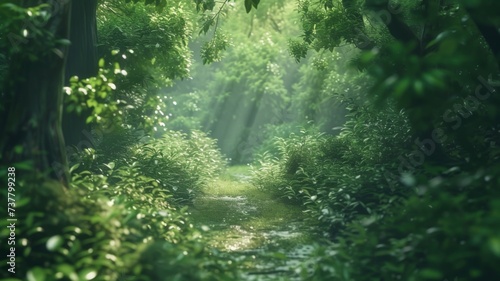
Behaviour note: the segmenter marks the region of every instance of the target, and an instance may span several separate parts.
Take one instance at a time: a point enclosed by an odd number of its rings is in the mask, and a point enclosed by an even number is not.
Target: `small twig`
[[[221,6],[215,15],[212,17],[211,21],[213,21],[216,17],[216,22],[214,28],[214,37],[215,37],[218,25],[220,14],[222,10],[226,4],[229,0],[225,0],[222,4]]]

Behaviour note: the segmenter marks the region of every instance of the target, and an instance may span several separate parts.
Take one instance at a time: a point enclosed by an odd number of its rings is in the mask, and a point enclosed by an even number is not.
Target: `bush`
[[[68,189],[57,182],[46,180],[42,177],[31,178],[32,171],[17,171],[22,180],[17,180],[16,197],[16,263],[15,276],[6,271],[1,274],[1,278],[18,277],[11,280],[161,280],[165,278],[179,280],[238,280],[238,275],[231,261],[206,248],[201,239],[201,232],[190,223],[185,209],[177,209],[169,203],[171,194],[160,188],[156,180],[143,175],[136,165],[116,167],[111,163],[106,165],[104,174],[86,172],[74,173],[72,186]],[[5,237],[9,236],[8,221],[2,220],[0,234]],[[8,246],[4,243],[1,251],[8,253]],[[7,263],[8,259],[4,256],[0,262]]]
[[[185,207],[177,210],[170,202],[173,198],[169,191],[161,187],[157,180],[143,175],[139,165],[122,166],[114,169],[113,165],[107,165],[107,175],[96,175],[85,172],[75,175],[74,181],[75,185],[91,189],[88,198],[92,200],[99,197],[109,198],[112,205],[124,207],[126,216],[121,222],[128,230],[126,240],[128,244],[143,249],[137,262],[143,275],[144,280],[161,280],[167,276],[181,280],[236,280],[238,276],[234,266],[230,266],[231,262],[206,248],[201,239],[201,232],[193,227],[189,221],[189,217]],[[123,280],[137,280],[137,272],[127,272],[122,276]],[[108,179],[112,179],[115,184],[109,184]]]
[[[85,169],[91,172],[99,174],[107,173],[107,165],[111,164],[117,167],[128,167],[135,170],[138,176],[144,176],[153,179],[158,186],[173,197],[171,201],[179,203],[189,203],[200,190],[206,184],[220,173],[226,164],[225,160],[217,147],[215,140],[208,137],[205,133],[198,131],[193,131],[188,135],[184,133],[173,131],[168,131],[158,138],[146,136],[139,131],[129,130],[122,128],[116,128],[110,133],[103,135],[95,151],[88,149],[80,152],[76,158],[79,162],[78,171]],[[111,183],[115,183],[115,178],[110,178]]]
[[[345,124],[339,136],[328,136],[317,133],[313,134],[304,132],[300,135],[291,135],[288,139],[278,138],[276,143],[280,150],[279,157],[274,158],[264,154],[260,161],[260,166],[254,173],[253,183],[258,187],[268,190],[278,196],[291,199],[306,205],[313,221],[318,221],[331,237],[335,238],[350,222],[375,214],[383,214],[405,196],[406,189],[401,187],[399,179],[388,178],[384,175],[397,173],[397,166],[394,160],[403,153],[410,132],[404,113],[388,109],[386,115],[378,115],[374,108],[359,106],[355,109],[351,107],[350,120]]]
[[[221,172],[225,165],[225,161],[217,147],[215,140],[211,139],[204,133],[200,131],[192,131],[189,136],[184,133],[173,131],[168,131],[159,139],[150,138],[142,143],[132,147],[132,160],[138,162],[139,168],[142,174],[155,179],[162,188],[166,188],[173,196],[175,200],[183,202],[188,202],[200,191],[202,187],[217,176]]]
[[[309,149],[301,148],[302,154],[293,149],[300,141],[295,137],[281,141],[283,148],[279,158],[263,158],[261,168],[256,171],[255,184],[279,194],[285,194],[306,205],[311,218],[319,221],[323,229],[328,229],[332,241],[327,245],[317,245],[314,252],[302,265],[300,271],[303,280],[340,280],[344,281],[383,280],[409,280],[413,281],[436,280],[492,280],[500,276],[497,265],[500,260],[500,229],[496,222],[500,219],[499,176],[497,130],[479,130],[474,137],[474,145],[465,145],[468,141],[461,140],[460,145],[453,139],[443,144],[441,153],[447,157],[435,157],[421,165],[411,173],[400,173],[398,166],[399,157],[416,148],[409,142],[413,139],[404,113],[388,109],[381,114],[370,108],[362,107],[351,112],[351,117],[337,137],[316,136],[307,145]]]
[[[253,156],[248,158],[253,161],[258,160],[263,160],[258,158],[257,156],[267,154],[272,157],[280,157],[281,149],[279,145],[276,145],[276,141],[279,139],[288,139],[292,135],[300,135],[304,128],[300,126],[295,122],[286,122],[281,124],[266,124],[260,134],[255,135],[256,140],[252,143],[252,147],[249,149],[249,153]],[[258,159],[252,159],[252,157],[256,158]]]
[[[309,134],[303,130],[299,135],[291,134],[289,138],[275,138],[275,145],[278,149],[279,153],[279,157],[273,157],[272,154],[265,152],[260,156],[259,163],[259,168],[253,170],[252,183],[256,186],[270,192],[279,197],[301,201],[304,187],[310,184],[315,184],[315,180],[309,172],[310,172],[322,165],[318,161],[320,152],[319,148],[326,139],[321,133]]]
[[[168,277],[177,280],[238,280],[238,274],[231,262],[205,247],[201,233],[189,221],[186,209],[178,206],[192,198],[201,187],[218,174],[225,163],[214,141],[201,132],[193,131],[191,135],[170,131],[161,138],[145,138],[141,132],[117,127],[113,131],[93,140],[97,147],[89,148],[72,155],[72,160],[78,163],[72,167],[73,179],[69,189],[59,183],[47,180],[42,176],[33,176],[34,170],[18,171],[22,178],[16,184],[16,217],[21,223],[16,224],[16,276],[22,279],[39,280],[157,280]],[[4,219],[0,235],[9,236],[9,230]]]
[[[325,249],[320,247],[315,255],[307,264],[314,262],[315,268],[311,270],[304,267],[302,273],[310,280],[410,280],[414,281],[427,280],[492,280],[500,276],[500,271],[496,265],[500,262],[500,228],[497,222],[500,220],[500,205],[498,188],[500,181],[498,177],[500,166],[496,166],[476,172],[462,172],[447,178],[438,177],[413,186],[415,193],[401,204],[390,211],[390,216],[374,216],[350,223],[337,243]]]
[[[106,199],[101,197],[91,201],[87,200],[83,190],[73,189],[67,189],[58,182],[46,180],[42,178],[28,178],[28,172],[17,170],[19,178],[16,183],[16,221],[15,259],[16,265],[15,274],[10,275],[6,270],[2,271],[2,278],[13,277],[20,278],[8,280],[90,280],[98,276],[106,276],[107,280],[117,280],[120,272],[134,270],[139,255],[134,246],[123,242],[127,234],[127,229],[121,226],[123,218],[123,208],[118,207],[110,208]],[[0,234],[4,237],[9,236],[8,221],[2,220]],[[1,252],[7,252],[7,243],[3,243]],[[7,258],[3,255],[1,262],[5,264]]]

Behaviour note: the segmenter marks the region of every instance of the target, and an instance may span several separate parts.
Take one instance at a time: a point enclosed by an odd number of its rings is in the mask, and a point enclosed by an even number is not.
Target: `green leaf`
[[[423,95],[424,91],[424,87],[422,81],[418,80],[417,79],[414,83],[414,90],[416,93],[416,94],[420,96]]]
[[[71,265],[67,264],[62,264],[57,266],[57,271],[58,271],[62,273],[66,276],[69,276],[73,274],[74,273],[74,269]]]
[[[272,252],[272,257],[277,258],[275,259],[286,260],[287,258],[287,256],[283,253],[278,252],[274,252],[273,254]]]
[[[489,242],[490,249],[496,256],[500,257],[500,238],[491,238]]]
[[[49,251],[53,251],[57,250],[61,246],[64,241],[60,235],[55,235],[48,239],[46,243],[46,246]]]
[[[14,150],[15,154],[21,154],[23,150],[23,146],[22,145],[18,145],[14,147]]]
[[[441,42],[445,39],[449,37],[451,34],[451,32],[449,31],[445,31],[441,33],[433,40],[426,45],[426,48],[430,48],[437,44]]]
[[[70,83],[77,83],[79,80],[78,76],[72,76],[70,79]]]
[[[7,4],[2,4],[1,7],[3,7],[11,9],[12,11],[20,13],[24,13],[25,11],[25,9],[21,7],[11,3],[5,3]]]
[[[252,0],[245,0],[245,8],[247,13],[249,13],[250,12],[252,8],[253,2]]]
[[[102,68],[104,67],[105,62],[103,58],[102,57],[99,61],[99,67]]]
[[[39,267],[35,267],[27,272],[27,280],[30,281],[43,281],[46,279],[46,275],[44,270],[43,269]]]
[[[256,8],[257,8],[259,3],[260,3],[260,0],[252,0],[253,7]]]
[[[78,167],[81,165],[78,163],[74,165],[69,169],[70,174],[71,173],[75,170],[79,168]]]
[[[420,274],[421,276],[427,279],[433,279],[435,280],[442,279],[443,276],[442,273],[434,269],[425,269],[420,272]]]
[[[71,41],[67,39],[60,39],[56,41],[56,43],[66,46],[67,46],[71,45]]]
[[[425,72],[422,76],[426,83],[433,87],[440,88],[444,88],[445,86],[445,84],[434,76],[433,74]]]
[[[395,91],[395,95],[398,96],[398,97],[403,95],[406,91],[411,82],[412,81],[408,78],[405,78],[398,82],[394,90]]]
[[[107,168],[111,170],[114,169],[115,165],[115,163],[113,162],[111,162],[107,164],[104,164]]]
[[[97,275],[97,271],[93,269],[85,269],[81,271],[79,275],[80,276],[80,280],[90,280],[94,279]]]
[[[440,44],[439,49],[440,53],[444,55],[453,55],[457,47],[457,41],[453,40],[449,39],[451,40],[446,40]]]

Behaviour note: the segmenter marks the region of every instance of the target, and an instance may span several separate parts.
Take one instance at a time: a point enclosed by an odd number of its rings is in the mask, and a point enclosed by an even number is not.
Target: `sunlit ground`
[[[300,206],[292,206],[270,197],[270,194],[260,190],[248,183],[250,176],[250,168],[246,166],[236,166],[230,168],[218,179],[205,188],[203,195],[196,199],[191,209],[193,220],[199,226],[209,230],[204,233],[209,245],[221,251],[230,253],[236,258],[242,260],[245,267],[256,269],[276,270],[281,269],[286,271],[309,251],[310,247],[306,246],[314,240],[310,235],[310,228],[305,222],[305,217]]]

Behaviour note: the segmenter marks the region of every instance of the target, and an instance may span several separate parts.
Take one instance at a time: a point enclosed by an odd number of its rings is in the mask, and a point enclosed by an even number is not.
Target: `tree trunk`
[[[97,36],[96,14],[97,6],[97,0],[86,0],[84,1],[73,1],[71,9],[70,38],[71,43],[68,53],[68,57],[65,74],[66,80],[66,84],[69,84],[69,78],[73,76],[77,76],[82,79],[96,76],[98,71]],[[85,121],[88,114],[84,112],[78,116],[75,112],[69,113],[63,112],[63,132],[66,145],[74,145],[80,148],[82,143],[89,143],[88,138],[88,134],[84,134],[85,130],[90,131]]]
[[[11,58],[6,81],[10,81],[5,88],[4,110],[0,131],[3,137],[0,143],[0,150],[4,164],[15,167],[17,162],[32,160],[36,172],[40,172],[49,177],[58,180],[67,186],[69,179],[67,163],[64,145],[64,140],[61,129],[62,93],[67,47],[62,45],[58,45],[51,50],[35,50],[36,59],[30,59],[22,50]],[[24,0],[21,5],[27,7],[38,5],[42,3],[50,4],[52,13],[50,20],[42,28],[54,34],[55,39],[68,39],[71,0],[49,1]],[[33,42],[27,42],[26,46]]]

